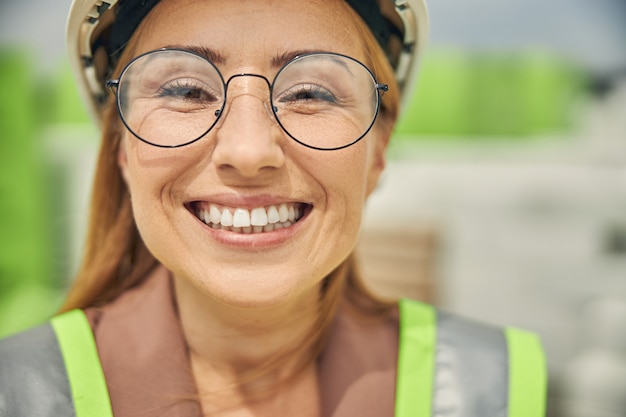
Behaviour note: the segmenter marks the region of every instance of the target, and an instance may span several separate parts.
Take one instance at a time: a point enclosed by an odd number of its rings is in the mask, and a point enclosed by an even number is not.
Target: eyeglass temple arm
[[[109,79],[111,80],[106,80],[105,85],[108,88],[112,91],[115,92],[119,86],[119,79]]]

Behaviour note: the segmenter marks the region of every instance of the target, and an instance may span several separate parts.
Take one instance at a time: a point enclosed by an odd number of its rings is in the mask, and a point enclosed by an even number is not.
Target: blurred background
[[[426,300],[451,311],[494,324],[520,326],[539,333],[546,349],[550,374],[549,417],[611,417],[626,416],[626,0],[434,0],[430,2],[432,44],[422,60],[418,84],[393,138],[388,168],[379,187],[368,204],[360,251],[369,283],[383,293]],[[79,263],[98,133],[80,104],[64,53],[64,24],[69,1],[4,0],[0,1],[0,259],[0,335],[10,334],[45,320],[60,305],[62,294]]]

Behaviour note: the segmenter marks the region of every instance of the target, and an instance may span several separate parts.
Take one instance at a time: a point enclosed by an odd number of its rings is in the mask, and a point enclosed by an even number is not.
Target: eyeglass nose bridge
[[[224,102],[223,106],[219,109],[215,111],[215,116],[219,118],[223,114],[227,104],[228,98],[228,92],[230,85],[231,81],[237,78],[246,77],[252,77],[264,80],[268,88],[269,96],[269,100],[263,103],[269,103],[269,109],[266,104],[266,106],[264,106],[270,115],[271,116],[276,117],[275,113],[277,109],[275,107],[272,102],[272,84],[267,77],[260,74],[250,73],[238,73],[240,74],[235,74],[228,78],[224,85]]]

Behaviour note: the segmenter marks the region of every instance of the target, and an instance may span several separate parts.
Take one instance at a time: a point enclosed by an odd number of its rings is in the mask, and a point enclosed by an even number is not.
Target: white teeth
[[[220,222],[222,226],[232,226],[233,224],[233,219],[232,215],[229,210],[226,209],[222,211]]]
[[[218,207],[214,205],[210,205],[209,215],[209,219],[211,223],[220,223],[221,218],[221,214],[219,209]],[[207,220],[206,218],[205,221]]]
[[[197,214],[199,218],[205,222],[205,223],[209,223],[209,217],[208,212],[207,212],[204,210],[199,210]]]
[[[280,221],[280,218],[278,210],[275,206],[271,205],[267,211],[268,224],[269,223],[276,223]]]
[[[254,226],[265,226],[268,222],[268,215],[265,209],[266,208],[261,207],[260,208],[256,208],[252,210],[250,214],[251,224]]]
[[[281,204],[278,209],[279,216],[279,220],[280,222],[284,222],[288,220],[289,216],[289,211],[286,205],[285,204]]]
[[[229,209],[227,208],[220,209],[217,205],[212,204],[206,209],[199,208],[196,212],[197,217],[212,228],[218,230],[223,230],[246,234],[255,233],[269,232],[290,226],[302,217],[302,210],[299,205],[291,204],[286,204],[274,205],[267,207],[258,207],[251,210],[240,208]]]
[[[246,209],[237,208],[235,211],[233,218],[233,226],[238,227],[248,227],[251,225],[250,216],[250,212]]]

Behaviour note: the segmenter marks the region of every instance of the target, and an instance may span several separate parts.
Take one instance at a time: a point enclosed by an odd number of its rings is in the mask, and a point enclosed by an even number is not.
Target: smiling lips
[[[220,207],[214,204],[205,205],[199,202],[192,204],[192,211],[197,218],[212,228],[239,233],[258,233],[269,232],[288,227],[295,223],[303,217],[306,205],[301,203],[286,203],[264,207],[260,207],[252,209]]]

